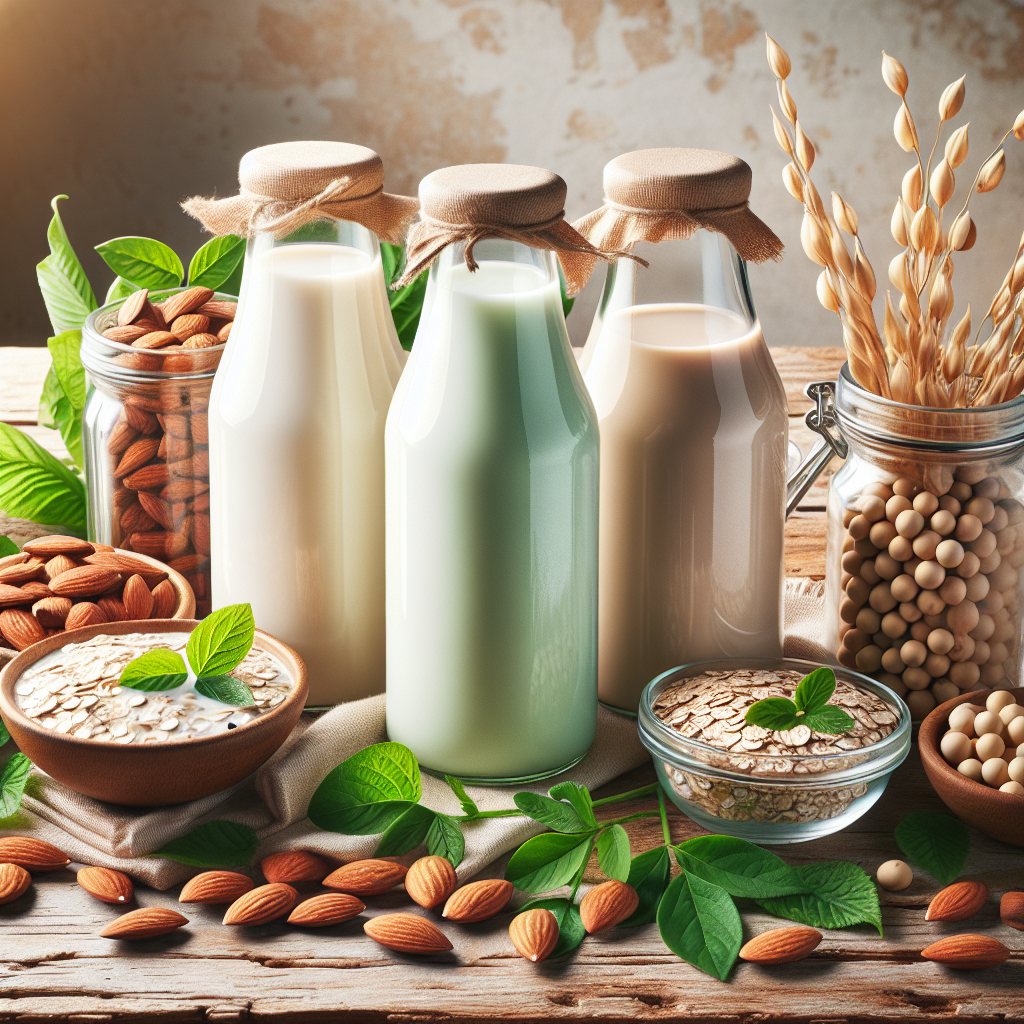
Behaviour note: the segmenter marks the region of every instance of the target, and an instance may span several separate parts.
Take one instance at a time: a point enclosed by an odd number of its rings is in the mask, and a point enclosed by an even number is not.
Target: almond
[[[222,921],[226,925],[252,926],[265,924],[288,914],[298,901],[298,893],[292,886],[282,883],[271,883],[252,889],[237,899],[228,909]]]
[[[17,899],[27,891],[31,882],[31,876],[22,866],[10,863],[1,863],[0,868],[0,904],[7,904]]]
[[[84,559],[89,564],[95,564],[111,568],[125,576],[139,574],[150,588],[156,587],[159,583],[168,579],[167,571],[151,565],[147,562],[114,552],[99,552]]]
[[[165,329],[151,329],[131,343],[133,348],[151,349],[159,349],[175,343],[179,340],[175,334]]]
[[[214,300],[207,301],[192,311],[205,315],[213,319],[219,319],[234,320],[237,312],[237,302],[225,300]]]
[[[167,535],[162,531],[146,531],[142,532],[133,532],[125,542],[125,546],[137,552],[158,558],[166,557],[167,547]]]
[[[135,910],[123,915],[112,922],[99,933],[101,937],[131,940],[155,937],[170,933],[188,923],[188,919],[171,909],[159,907],[148,907]]]
[[[77,875],[78,884],[88,893],[104,903],[124,903],[132,900],[134,893],[132,880],[126,874],[110,868],[95,866],[81,868]]]
[[[68,631],[87,626],[102,624],[109,620],[106,614],[97,604],[86,601],[81,601],[74,604],[66,617],[64,627]]]
[[[461,923],[477,922],[491,918],[504,908],[512,896],[514,888],[511,882],[503,879],[491,878],[470,883],[455,891],[448,899],[442,912],[443,917]]]
[[[296,906],[287,919],[290,924],[312,927],[323,927],[340,924],[353,918],[365,910],[365,905],[357,898],[348,894],[338,893],[323,893],[306,900]]]
[[[181,439],[190,439],[190,429],[189,416],[181,413],[168,413],[161,414],[158,418],[165,431],[172,436]]]
[[[71,861],[63,852],[53,845],[33,837],[21,836],[0,836],[0,863],[6,862],[18,865],[33,873],[58,870],[68,865]]]
[[[0,568],[6,568],[12,565],[23,564],[30,558],[29,553],[21,551],[6,556],[0,557]]]
[[[321,881],[332,871],[332,865],[322,857],[304,850],[292,850],[272,854],[261,861],[260,868],[268,882],[282,882],[289,883],[305,881]]]
[[[177,317],[170,324],[170,330],[182,343],[194,335],[204,333],[208,330],[210,323],[209,317],[199,314],[189,313]]]
[[[118,325],[123,327],[131,324],[142,312],[148,298],[148,289],[140,289],[130,294],[122,304],[118,311]]]
[[[123,413],[128,424],[136,430],[143,434],[154,434],[159,428],[159,423],[154,413],[146,411],[134,404],[124,404]]]
[[[29,600],[34,602],[46,597],[53,596],[47,584],[37,581],[30,581],[22,585],[21,590],[28,596]]]
[[[558,921],[548,909],[536,908],[519,914],[512,921],[509,927],[509,935],[517,951],[525,958],[533,962],[538,962],[547,958],[556,946],[560,935]]]
[[[1003,923],[1018,930],[1024,930],[1024,892],[1012,891],[1004,893],[1000,902],[1000,917]]]
[[[594,887],[587,892],[580,904],[580,915],[586,931],[591,934],[596,934],[619,924],[630,917],[636,910],[639,903],[638,895],[631,885],[617,880],[610,880]]]
[[[130,620],[148,619],[151,615],[154,603],[152,593],[141,576],[136,574],[128,578],[125,584],[121,599],[124,605],[125,611]]]
[[[356,896],[378,895],[391,889],[404,879],[408,869],[403,865],[381,859],[365,859],[341,865],[323,879],[322,884],[327,888]]]
[[[37,564],[26,562],[20,564],[6,567],[0,570],[0,583],[12,586],[19,586],[24,583],[42,579],[45,574],[45,567]]]
[[[447,937],[434,925],[423,917],[408,913],[392,913],[375,917],[365,923],[364,932],[372,939],[387,948],[400,952],[414,954],[431,954],[444,952],[453,948]]]
[[[455,870],[448,859],[438,856],[426,856],[418,860],[410,867],[405,879],[405,888],[410,897],[418,904],[427,909],[431,909],[445,902],[456,889],[458,882]]]
[[[123,603],[119,598],[105,597],[101,597],[96,603],[99,608],[104,614],[108,622],[114,622],[127,621],[130,617],[127,613]],[[65,600],[60,598],[54,598],[51,600]]]
[[[822,934],[814,928],[799,926],[783,927],[761,933],[743,945],[739,952],[739,957],[750,962],[765,964],[778,964],[801,960],[810,954],[818,945],[822,939]]]
[[[925,948],[921,953],[922,957],[955,969],[978,969],[991,966],[1005,961],[1010,955],[1010,950],[1000,941],[989,936],[973,934],[961,934],[943,938]]]
[[[189,575],[205,567],[208,560],[205,556],[197,554],[190,554],[178,558],[172,559],[168,564],[171,568],[180,573],[185,575]]]
[[[159,438],[148,436],[143,436],[131,444],[122,455],[114,472],[115,478],[120,478],[132,473],[144,465],[155,456],[160,443]]]
[[[209,555],[210,551],[210,518],[208,514],[198,513],[194,515],[193,526],[193,543],[197,553]]]
[[[50,628],[63,629],[66,618],[72,607],[72,602],[69,598],[54,595],[37,600],[32,607],[32,613],[44,628]]]
[[[147,333],[147,327],[132,324],[109,328],[103,332],[103,336],[109,340],[123,344],[130,344],[138,338]]]
[[[177,606],[177,593],[170,581],[165,579],[156,585],[151,592],[154,600],[151,616],[155,618],[171,618]]]
[[[177,293],[164,300],[160,305],[161,312],[167,322],[172,321],[183,314],[190,313],[207,303],[213,298],[214,292],[210,289],[200,286],[194,286]]]
[[[134,490],[143,490],[162,487],[169,483],[170,473],[165,463],[153,463],[138,470],[122,479],[125,486]]]
[[[35,617],[31,612],[22,608],[7,608],[0,612],[0,631],[12,647],[18,651],[22,651],[39,641],[45,638],[45,628]]]
[[[30,541],[24,545],[23,550],[31,555],[36,555],[47,559],[58,554],[65,554],[75,557],[82,557],[93,553],[95,549],[90,542],[73,537],[58,535],[53,535]]]
[[[167,320],[163,312],[162,305],[147,301],[144,305],[140,318],[134,322],[138,324],[146,323],[151,325],[151,329],[163,330],[167,330]]]
[[[185,883],[179,897],[179,902],[186,903],[215,904],[226,904],[233,903],[256,886],[248,876],[237,872],[222,870],[213,870],[200,873]]]
[[[27,604],[32,601],[32,595],[21,588],[4,584],[0,584],[0,608],[10,607],[20,605]]]
[[[183,347],[188,350],[193,349],[202,349],[211,347],[222,344],[215,334],[204,332],[191,335],[183,344]]]
[[[123,453],[139,435],[137,430],[130,425],[126,420],[121,420],[115,426],[111,433],[107,443],[108,451],[115,456]]]
[[[72,598],[102,594],[108,591],[121,582],[122,576],[113,569],[98,565],[87,564],[70,569],[51,580],[49,584],[50,590],[55,594]]]
[[[971,917],[980,911],[987,901],[990,892],[983,883],[976,881],[962,881],[951,884],[939,892],[930,902],[925,917],[925,921],[959,921]]]
[[[133,503],[121,514],[120,525],[122,533],[126,535],[136,532],[145,532],[153,530],[158,526],[157,522],[149,516],[140,503]],[[150,492],[128,492],[140,496]]]
[[[44,563],[44,573],[48,581],[53,579],[65,572],[77,567],[79,563],[73,560],[70,556],[62,554],[57,554]]]
[[[229,339],[233,325],[233,322],[229,322],[220,327],[216,333],[220,342],[225,342]]]

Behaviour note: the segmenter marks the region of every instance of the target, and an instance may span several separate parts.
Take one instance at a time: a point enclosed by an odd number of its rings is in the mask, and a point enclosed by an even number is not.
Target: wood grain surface
[[[455,945],[452,953],[423,959],[387,952],[363,935],[361,918],[333,928],[305,931],[282,924],[231,929],[219,924],[223,908],[182,907],[191,923],[179,934],[132,943],[102,939],[97,934],[121,910],[95,901],[77,886],[72,870],[37,877],[26,895],[0,908],[0,1020],[25,1022],[212,1021],[474,1022],[613,1021],[774,1022],[800,1024],[853,1021],[922,1024],[944,1018],[988,1024],[1024,1022],[1024,937],[998,920],[998,895],[1024,883],[1020,852],[971,830],[972,851],[963,877],[985,881],[993,895],[974,919],[951,926],[924,922],[924,909],[939,886],[920,871],[909,890],[882,896],[885,937],[866,926],[831,931],[805,961],[773,967],[739,963],[728,983],[716,982],[668,952],[653,925],[588,938],[576,953],[563,961],[531,965],[517,956],[506,934],[512,908],[490,922],[463,926],[440,923]],[[789,861],[850,859],[872,873],[882,861],[898,856],[893,827],[910,808],[944,809],[924,776],[915,750],[894,775],[882,799],[865,816],[835,836],[776,849]],[[843,359],[840,349],[774,349],[790,401],[792,436],[806,452],[812,439],[801,419],[809,406],[801,391],[807,380],[834,378]],[[983,971],[955,972],[921,959],[920,950],[941,935],[972,930],[997,936],[1015,951],[1007,963]],[[31,422],[48,357],[44,350],[0,350],[1,420]],[[819,482],[786,526],[786,564],[789,575],[824,575],[824,489]],[[656,818],[627,824],[634,855],[662,841]],[[653,768],[647,766],[617,780],[597,795],[625,792],[653,780]],[[371,900],[367,914],[413,909],[401,891]],[[759,912],[743,910],[744,938],[783,923]],[[176,892],[160,893],[139,886],[135,905],[176,907]],[[673,807],[671,823],[675,842],[703,831]],[[606,817],[655,808],[654,800],[615,804]],[[501,876],[505,864],[498,862],[486,873]]]

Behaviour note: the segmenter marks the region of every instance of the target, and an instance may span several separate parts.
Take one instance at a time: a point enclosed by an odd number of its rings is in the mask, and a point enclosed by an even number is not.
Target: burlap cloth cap
[[[748,163],[727,153],[705,149],[661,148],[636,151],[618,156],[604,167],[605,205],[574,222],[573,226],[598,249],[631,249],[636,243],[688,238],[698,228],[705,228],[725,235],[743,259],[755,262],[780,258],[784,247],[780,239],[748,207],[752,173]]]
[[[328,217],[360,223],[388,242],[400,243],[406,227],[420,208],[417,199],[383,192],[384,172],[381,156],[367,147],[341,142],[319,141],[299,141],[266,145],[244,154],[239,167],[239,195],[223,199],[192,197],[180,205],[214,235],[234,234],[249,237],[261,230],[282,238],[312,220]]]
[[[567,189],[563,178],[543,168],[512,164],[469,164],[444,168],[427,175],[419,185],[421,220],[412,226],[408,236],[406,268],[396,288],[413,281],[449,244],[464,241],[467,267],[474,272],[478,265],[472,252],[476,243],[488,237],[517,241],[534,248],[554,251],[561,262],[569,294],[575,294],[584,284],[596,259],[612,260],[626,253],[595,248],[563,219]]]

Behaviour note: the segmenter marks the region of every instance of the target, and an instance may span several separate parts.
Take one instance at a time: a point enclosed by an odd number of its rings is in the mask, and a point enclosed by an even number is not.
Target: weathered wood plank
[[[800,577],[805,576],[821,580],[825,575],[825,542],[827,526],[824,509],[806,511],[798,509],[787,520],[785,528],[785,567],[787,577]]]
[[[7,346],[0,346],[0,421],[21,424],[32,424],[37,422],[39,396],[51,361],[48,349]]]
[[[771,354],[785,386],[791,416],[802,416],[812,405],[804,394],[804,388],[810,381],[827,380],[835,381],[846,358],[844,349],[836,347],[811,348],[790,346],[771,347]]]

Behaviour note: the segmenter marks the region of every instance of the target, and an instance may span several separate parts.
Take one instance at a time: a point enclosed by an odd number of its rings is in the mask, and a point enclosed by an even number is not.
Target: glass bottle
[[[781,655],[783,556],[788,427],[786,395],[762,334],[750,294],[745,263],[724,235],[701,227],[687,239],[637,243],[632,251],[650,266],[622,258],[609,267],[595,320],[580,364],[601,425],[600,617],[599,694],[603,704],[635,714],[643,687],[658,674],[680,664],[726,656],[775,657]]]
[[[387,724],[389,737],[410,747],[424,768],[485,782],[516,782],[555,774],[581,759],[592,743],[596,729],[597,565],[599,443],[597,421],[566,335],[555,255],[516,241],[486,239],[475,244],[476,272],[467,269],[464,242],[450,243],[431,268],[423,313],[410,360],[396,391],[386,428],[387,518]]]
[[[248,241],[238,315],[213,385],[209,411],[213,606],[250,601],[257,625],[295,648],[306,663],[310,679],[308,706],[329,705],[382,692],[385,682],[384,591],[384,420],[405,359],[391,317],[377,236],[360,224],[329,217],[311,221],[283,239],[261,230]]]

